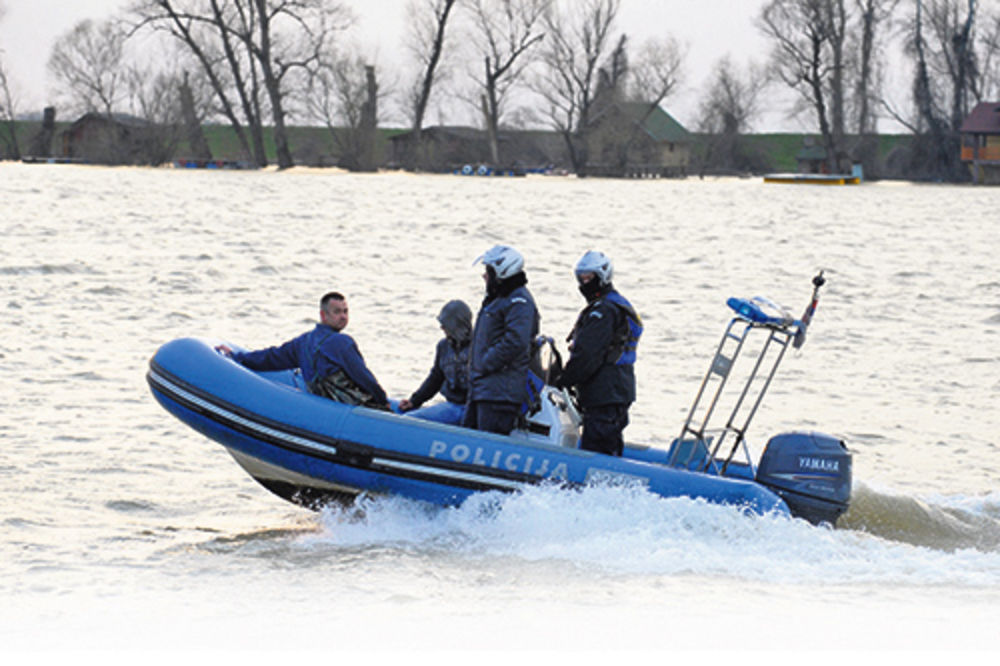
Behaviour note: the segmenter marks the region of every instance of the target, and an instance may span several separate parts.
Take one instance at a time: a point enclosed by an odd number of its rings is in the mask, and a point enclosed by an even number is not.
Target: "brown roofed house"
[[[1000,102],[981,102],[975,106],[960,128],[962,143],[960,159],[968,164],[974,182],[985,184],[1000,184]]]

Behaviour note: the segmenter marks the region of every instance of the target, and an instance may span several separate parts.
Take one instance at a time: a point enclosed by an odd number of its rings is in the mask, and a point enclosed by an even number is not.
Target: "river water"
[[[771,185],[756,179],[614,181],[552,177],[490,178],[396,174],[350,175],[331,171],[223,172],[2,163],[0,167],[0,323],[0,519],[0,635],[7,649],[440,650],[997,650],[1000,609],[1000,368],[999,189],[890,183],[845,187]],[[582,304],[570,269],[584,249],[602,249],[616,260],[616,284],[646,320],[628,441],[664,446],[677,434],[729,316],[726,297],[766,295],[801,313],[818,269],[829,278],[805,346],[787,356],[748,436],[757,450],[777,431],[806,428],[842,436],[855,454],[853,506],[834,530],[776,517],[749,518],[732,509],[684,499],[664,500],[634,489],[597,487],[574,493],[536,487],[516,496],[480,496],[455,509],[436,509],[396,499],[370,499],[353,508],[311,513],[272,496],[244,474],[223,449],[170,417],[152,399],[143,374],[156,347],[178,336],[212,336],[257,348],[285,340],[312,326],[321,294],[334,288],[348,295],[352,315],[348,329],[389,394],[407,397],[427,372],[439,333],[434,316],[445,301],[460,297],[476,307],[483,285],[472,259],[496,242],[520,248],[545,332],[562,340]]]

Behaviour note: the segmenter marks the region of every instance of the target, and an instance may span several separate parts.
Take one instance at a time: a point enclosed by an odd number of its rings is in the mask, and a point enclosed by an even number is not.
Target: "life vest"
[[[602,297],[619,308],[625,315],[627,325],[617,331],[615,339],[609,350],[608,361],[618,365],[632,365],[636,362],[637,354],[637,346],[644,329],[641,318],[630,303],[620,294],[615,290]]]

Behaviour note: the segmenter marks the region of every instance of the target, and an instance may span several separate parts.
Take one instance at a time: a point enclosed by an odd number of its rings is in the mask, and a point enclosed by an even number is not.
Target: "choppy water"
[[[0,163],[0,331],[0,600],[0,636],[9,648],[393,649],[835,649],[996,649],[1000,602],[1000,281],[998,267],[1000,189],[891,184],[838,188],[763,185],[759,180],[613,181],[554,178],[488,179],[393,174],[360,176],[301,170],[253,173],[94,168]],[[806,347],[787,358],[750,434],[757,446],[780,429],[810,428],[845,437],[856,456],[853,507],[834,530],[625,489],[592,488],[579,493],[537,488],[518,496],[484,496],[447,511],[392,499],[313,515],[259,489],[220,448],[168,416],[152,399],[143,379],[148,358],[162,342],[186,335],[220,336],[255,348],[287,339],[311,325],[321,293],[335,288],[349,295],[352,333],[382,384],[395,396],[406,396],[424,377],[438,332],[433,316],[444,301],[458,297],[477,304],[482,284],[472,258],[497,241],[521,248],[546,332],[561,340],[582,304],[569,270],[584,249],[601,248],[616,260],[616,283],[646,318],[629,440],[664,445],[676,435],[727,319],[726,297],[765,294],[801,312],[820,267],[829,278]]]

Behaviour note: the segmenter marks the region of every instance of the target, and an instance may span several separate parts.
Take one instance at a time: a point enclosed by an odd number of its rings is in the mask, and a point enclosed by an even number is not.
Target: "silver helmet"
[[[602,252],[590,250],[586,252],[579,260],[576,265],[574,270],[578,279],[582,274],[593,273],[597,278],[601,285],[606,285],[611,282],[613,275],[613,265],[611,259]]]
[[[477,258],[473,264],[482,263],[488,267],[492,267],[498,279],[503,280],[515,275],[523,269],[524,263],[523,257],[518,251],[511,247],[503,245],[496,245]]]

